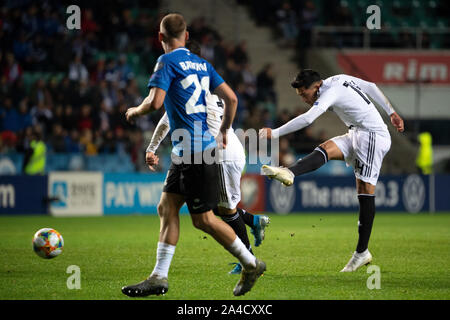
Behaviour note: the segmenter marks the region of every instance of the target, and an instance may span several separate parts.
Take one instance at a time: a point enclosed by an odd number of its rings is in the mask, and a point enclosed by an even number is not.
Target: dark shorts
[[[176,164],[172,162],[168,172],[164,183],[163,192],[179,194],[184,196],[186,203],[191,214],[206,212],[215,208],[219,201],[219,168],[218,164]]]

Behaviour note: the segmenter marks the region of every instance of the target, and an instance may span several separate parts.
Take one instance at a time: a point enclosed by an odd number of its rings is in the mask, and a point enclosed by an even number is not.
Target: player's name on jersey
[[[206,63],[200,63],[189,61],[185,61],[183,62],[179,62],[180,65],[183,70],[185,71],[189,69],[192,69],[198,71],[207,71],[207,68]]]

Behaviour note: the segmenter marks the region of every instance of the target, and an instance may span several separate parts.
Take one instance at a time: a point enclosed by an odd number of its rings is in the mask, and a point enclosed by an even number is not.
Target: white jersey
[[[219,134],[220,127],[222,122],[224,103],[217,95],[208,94],[206,95],[207,109],[207,124],[209,128],[211,134],[215,137]],[[232,126],[227,132],[227,147],[223,150],[219,150],[219,159],[222,161],[236,161],[244,159],[245,161],[245,152],[243,146],[234,132]]]
[[[224,103],[218,96],[208,93],[206,96],[207,107],[206,105],[207,119],[207,123],[210,133],[215,137],[218,135],[222,120]],[[245,161],[245,152],[243,147],[233,130],[231,127],[227,132],[227,145],[225,149],[219,149],[219,161]],[[165,113],[159,122],[155,130],[150,143],[146,151],[155,153],[161,142],[169,132],[170,128],[167,114]]]
[[[352,126],[369,131],[384,133],[388,132],[388,129],[376,107],[368,97],[366,91],[361,88],[366,86],[364,81],[360,79],[346,75],[337,75],[324,80],[318,92],[319,97],[313,105],[325,111],[330,111],[335,112],[338,116],[348,127]]]
[[[325,79],[320,87],[318,91],[318,97],[311,108],[305,113],[293,119],[279,128],[272,130],[272,137],[276,138],[301,129],[309,125],[317,118],[326,111],[330,111],[335,112],[342,121],[349,127],[354,127],[359,129],[378,133],[385,136],[389,136],[388,129],[376,107],[368,97],[369,96],[373,99],[385,110],[388,116],[395,112],[388,100],[374,83],[368,82],[358,78],[342,74]]]

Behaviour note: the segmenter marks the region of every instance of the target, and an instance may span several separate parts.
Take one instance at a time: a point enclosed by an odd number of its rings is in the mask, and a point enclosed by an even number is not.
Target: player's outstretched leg
[[[265,165],[263,165],[262,168],[262,174],[272,179],[275,179],[279,181],[284,185],[287,186],[291,186],[293,183],[295,176],[292,171],[291,171],[287,168],[281,167],[277,167]]]
[[[313,171],[319,168],[323,165],[329,160],[327,151],[325,150],[325,144],[323,144],[324,147],[320,146],[314,149],[314,151],[305,157],[299,160],[294,164],[288,168],[280,167],[276,167],[265,165],[262,166],[262,173],[270,178],[276,179],[286,186],[289,186],[293,184],[294,178],[296,176]]]
[[[247,231],[244,220],[241,215],[237,211],[233,212],[233,210],[225,208],[220,207],[213,210],[214,213],[218,216],[233,229],[236,234],[241,240],[249,251],[253,254],[248,236]],[[228,274],[240,274],[242,270],[242,265],[238,262],[236,263],[231,263],[234,264],[233,269]]]
[[[254,236],[254,246],[257,247],[261,244],[265,237],[265,229],[270,222],[270,217],[263,215],[254,215],[247,211],[238,207],[237,210],[241,216],[245,223],[247,225],[251,228],[251,232]]]

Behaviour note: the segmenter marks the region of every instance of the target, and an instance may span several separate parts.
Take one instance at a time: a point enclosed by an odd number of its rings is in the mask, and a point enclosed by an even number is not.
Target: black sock
[[[239,213],[239,212],[234,213],[236,214],[228,215],[217,215],[232,228],[236,234],[241,240],[249,251],[253,254],[248,236],[247,231],[244,220],[243,219]]]
[[[296,176],[313,171],[319,168],[323,165],[328,161],[328,155],[325,149],[319,146],[311,153],[302,159],[300,159],[294,164],[289,168],[294,174]]]
[[[374,219],[375,215],[375,195],[358,195],[358,198],[360,206],[359,218],[358,229],[359,237],[357,246],[356,251],[359,253],[364,252],[368,247],[370,237]]]
[[[247,226],[252,227],[254,226],[254,215],[243,209],[239,208],[237,208],[237,210],[241,216]]]

